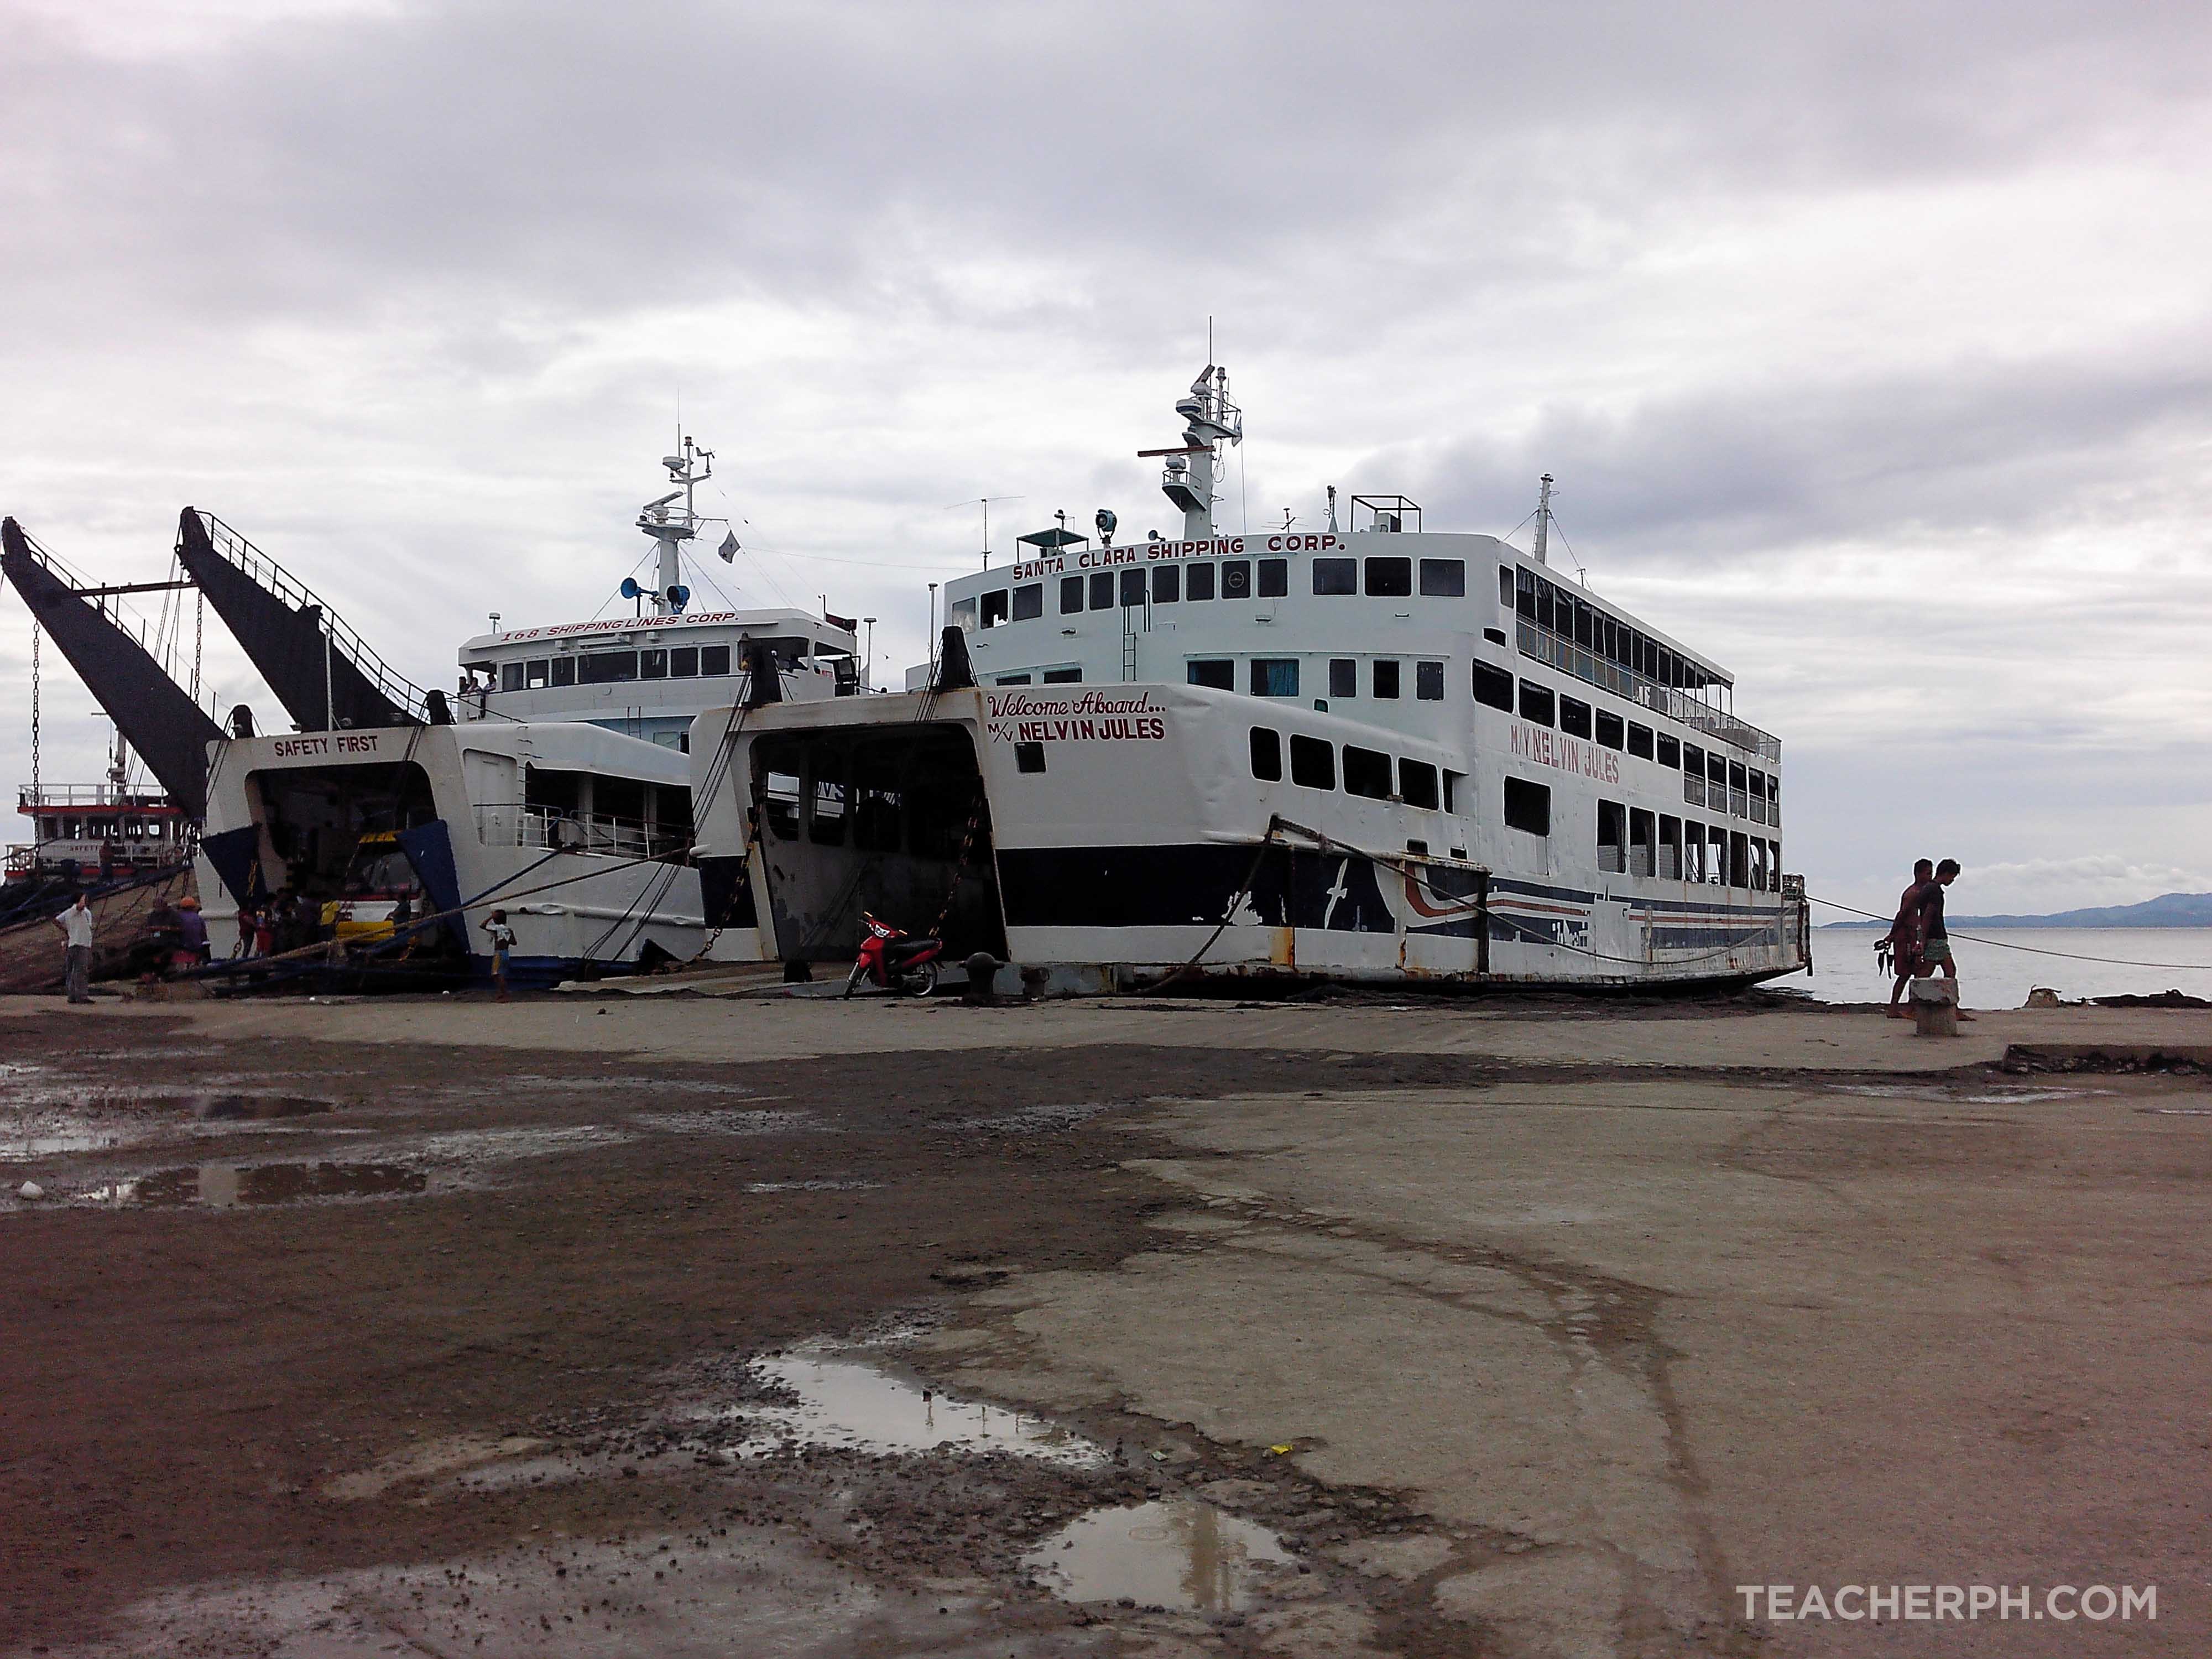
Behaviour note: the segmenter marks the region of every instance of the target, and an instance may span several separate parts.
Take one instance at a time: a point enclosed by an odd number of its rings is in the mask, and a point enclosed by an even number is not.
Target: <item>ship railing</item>
[[[95,807],[114,807],[137,811],[174,811],[174,805],[166,794],[157,791],[118,789],[111,783],[57,785],[43,783],[35,787],[27,783],[18,785],[19,810],[22,811]]]
[[[198,514],[216,550],[259,585],[299,611],[312,607],[319,611],[323,626],[334,647],[353,665],[385,699],[418,722],[428,722],[428,706],[424,691],[390,666],[329,605],[283,568],[218,518],[204,511]]]
[[[1682,690],[1665,686],[1524,618],[1516,619],[1520,653],[1559,668],[1588,683],[1773,763],[1781,761],[1780,739],[1723,711],[1713,708]]]
[[[665,825],[610,815],[580,813],[520,803],[479,804],[474,810],[478,835],[483,844],[640,859],[661,859],[680,853],[690,842],[689,827]]]

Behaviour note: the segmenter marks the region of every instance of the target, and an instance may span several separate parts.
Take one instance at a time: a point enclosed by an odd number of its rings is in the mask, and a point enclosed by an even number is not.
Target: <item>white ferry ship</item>
[[[1734,678],[1717,662],[1561,575],[1548,564],[1548,477],[1531,554],[1492,535],[1425,532],[1419,507],[1400,495],[1353,496],[1340,525],[1332,488],[1325,524],[1230,536],[1213,522],[1219,459],[1243,435],[1224,371],[1210,365],[1176,407],[1186,430],[1165,457],[1163,489],[1183,517],[1180,538],[1115,544],[1115,516],[1101,510],[1096,542],[1060,527],[1024,538],[1037,556],[951,582],[942,652],[898,696],[708,710],[691,728],[701,863],[744,867],[759,895],[763,949],[787,960],[849,959],[866,910],[910,931],[940,930],[953,957],[984,949],[1072,988],[1131,988],[1197,975],[1575,986],[1742,985],[1805,967],[1809,942],[1801,890],[1783,874],[1780,743],[1734,714]]]
[[[511,969],[523,981],[690,960],[754,961],[761,956],[750,889],[726,865],[705,883],[692,860],[691,768],[683,748],[702,708],[770,696],[798,702],[840,698],[860,688],[853,626],[789,609],[695,612],[682,576],[683,550],[710,521],[696,514],[694,489],[711,474],[713,454],[687,441],[663,462],[676,489],[643,508],[636,524],[658,546],[656,585],[623,584],[632,615],[483,634],[462,646],[456,694],[420,690],[392,672],[309,593],[218,520],[187,512],[179,557],[239,633],[280,697],[301,677],[286,659],[285,625],[301,622],[313,660],[287,705],[302,729],[277,736],[237,729],[211,746],[199,879],[217,957],[234,946],[239,908],[292,892],[357,936],[388,921],[402,890],[413,889],[414,911],[459,912],[445,930],[445,950],[487,964],[483,919],[499,907],[518,934]]]

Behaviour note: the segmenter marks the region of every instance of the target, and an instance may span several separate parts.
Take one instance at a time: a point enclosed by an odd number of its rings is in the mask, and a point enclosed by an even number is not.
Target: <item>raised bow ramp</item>
[[[224,734],[142,646],[80,591],[87,586],[73,578],[11,518],[0,520],[0,567],[100,706],[179,807],[195,823],[204,818],[209,746]]]
[[[204,592],[299,729],[379,728],[428,723],[429,714],[425,692],[396,672],[313,592],[220,520],[188,507],[180,514],[176,555],[195,585]]]

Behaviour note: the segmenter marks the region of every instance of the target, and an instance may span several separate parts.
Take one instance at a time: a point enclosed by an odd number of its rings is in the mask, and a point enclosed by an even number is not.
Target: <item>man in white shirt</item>
[[[73,1004],[91,1003],[88,987],[94,931],[94,920],[84,895],[80,892],[73,906],[53,921],[65,939],[66,983],[69,1001]]]

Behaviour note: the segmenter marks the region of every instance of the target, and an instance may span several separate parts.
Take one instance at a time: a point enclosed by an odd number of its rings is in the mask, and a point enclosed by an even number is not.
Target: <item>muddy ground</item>
[[[189,1017],[0,1018],[0,1174],[46,1188],[0,1212],[0,1649],[121,1653],[1562,1654],[2040,1651],[2027,1627],[1822,1626],[1747,1617],[1734,1580],[1796,1576],[2166,1579],[2165,1622],[2069,1632],[2136,1651],[2191,1650],[2206,1626],[2193,1551],[2212,1491],[2204,1428],[2211,1116],[2198,1079],[2158,1076],[2052,1096],[1983,1067],[1918,1078],[1755,1068],[1560,1066],[1479,1054],[1338,1050],[1317,1009],[1310,1047],[1205,1046],[1181,1012],[1084,1042],[1025,1048],[979,1022],[963,1049],[710,1064],[580,1051],[416,1042],[392,1042],[215,1035]],[[1097,1448],[1090,1460],[884,1452],[761,1436],[779,1394],[750,1361],[829,1340],[965,1403],[1041,1412]],[[1024,1556],[1087,1511],[1178,1503],[1175,1527],[1250,1522],[1280,1540],[1288,1562],[1184,1599],[1067,1601]],[[1899,1382],[1887,1352],[1903,1331],[1925,1349]],[[1721,1060],[1741,1012],[1712,1021]]]

